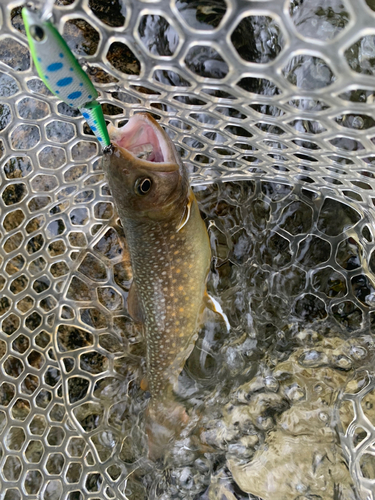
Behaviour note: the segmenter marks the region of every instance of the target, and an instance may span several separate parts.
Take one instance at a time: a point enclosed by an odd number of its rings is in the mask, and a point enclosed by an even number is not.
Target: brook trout
[[[209,238],[194,195],[189,185],[188,173],[168,136],[149,114],[135,114],[122,129],[109,128],[112,145],[104,154],[104,166],[110,187],[125,233],[130,253],[133,275],[133,281],[128,298],[129,312],[135,320],[143,323],[145,332],[148,382],[151,398],[148,409],[149,456],[156,457],[169,440],[177,435],[187,417],[185,410],[176,401],[173,395],[173,388],[188,356],[193,348],[199,325],[211,256]]]

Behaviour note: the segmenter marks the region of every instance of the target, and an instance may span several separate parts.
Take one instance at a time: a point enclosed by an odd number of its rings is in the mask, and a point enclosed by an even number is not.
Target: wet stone
[[[313,268],[322,263],[327,261],[330,257],[331,251],[331,247],[330,243],[323,239],[312,234],[300,242],[297,254],[297,259],[300,263],[302,265],[309,268]]]
[[[76,181],[82,177],[83,176],[87,174],[87,165],[77,165],[79,166],[74,166],[70,168],[66,171],[64,173],[64,181],[68,183],[70,183]]]
[[[10,285],[10,289],[12,293],[16,295],[17,294],[21,292],[27,287],[28,283],[28,278],[24,275],[22,275],[12,281]]]
[[[237,86],[247,92],[252,94],[265,95],[267,96],[278,95],[282,93],[280,89],[271,80],[259,78],[249,77],[245,77],[237,82]]]
[[[191,71],[199,76],[209,78],[218,79],[222,79],[228,74],[229,68],[227,63],[217,51],[212,47],[201,45],[202,46],[197,45],[188,50],[185,60],[186,65]]]
[[[27,85],[28,89],[33,93],[37,93],[44,96],[51,96],[53,95],[50,91],[39,78],[34,78],[30,80],[28,80]]]
[[[366,275],[357,275],[351,279],[352,290],[355,296],[363,305],[368,306],[373,306],[375,302],[375,289],[373,284],[370,280]]]
[[[19,115],[24,119],[33,120],[40,120],[46,117],[50,113],[50,109],[48,104],[38,99],[34,98],[25,98],[18,102],[17,107]]]
[[[347,300],[333,306],[332,309],[333,315],[336,321],[344,328],[349,332],[357,330],[361,328],[363,319],[363,314],[360,308],[351,301]]]
[[[0,316],[2,316],[10,309],[11,305],[11,304],[10,300],[6,297],[1,297],[0,300]]]
[[[21,232],[18,232],[7,239],[4,243],[3,248],[6,253],[10,253],[14,251],[19,248],[23,241],[23,236]]]
[[[24,394],[31,395],[36,391],[39,386],[39,379],[37,376],[31,375],[27,375],[23,381],[21,385],[21,390]]]
[[[72,377],[68,379],[68,391],[69,399],[70,403],[75,403],[86,397],[87,392],[89,387],[89,381],[81,377]]]
[[[13,356],[9,356],[4,363],[4,369],[5,371],[10,377],[17,378],[20,376],[24,369],[24,368],[23,364],[21,360]]]
[[[108,359],[100,353],[92,351],[94,352],[88,352],[81,355],[80,360],[80,368],[86,372],[94,374],[98,374],[107,370],[108,366]]]
[[[310,90],[323,88],[332,84],[337,79],[326,62],[320,58],[308,55],[297,55],[299,56],[294,56],[284,68],[283,71],[284,77],[292,84],[304,90]]]
[[[67,451],[71,457],[82,457],[83,451],[85,448],[85,443],[83,439],[78,437],[72,437],[74,438],[70,438],[69,443],[67,449]]]
[[[22,467],[21,462],[19,458],[15,456],[8,456],[5,461],[3,468],[3,472],[4,476],[7,481],[18,481],[19,478],[22,470]]]
[[[18,72],[25,71],[30,68],[30,54],[28,49],[25,45],[21,44],[14,39],[9,37],[1,39],[0,48],[0,61],[1,61],[8,66]]]
[[[360,219],[360,214],[350,207],[328,197],[324,202],[322,208],[321,208],[317,225],[320,231],[330,236],[336,236],[341,233],[346,229],[356,224]]]
[[[64,241],[62,240],[58,240],[56,241],[51,243],[48,247],[48,252],[52,258],[56,256],[61,255],[66,251],[66,247]]]
[[[107,220],[111,218],[113,214],[113,207],[111,203],[101,202],[99,202],[94,205],[94,215],[96,219],[102,219]]]
[[[281,51],[283,44],[283,37],[275,20],[267,16],[249,16],[242,19],[233,32],[231,36],[231,42],[238,53],[245,61],[263,64],[274,60]]]
[[[43,234],[38,234],[30,239],[27,243],[26,248],[27,251],[30,255],[37,252],[43,248],[44,244],[44,239],[42,235]]]
[[[28,203],[28,207],[30,211],[30,212],[34,212],[40,210],[44,208],[52,201],[50,197],[48,196],[34,196]]]
[[[350,18],[344,2],[336,0],[318,0],[310,5],[305,5],[302,0],[297,0],[290,3],[290,7],[289,12],[296,27],[300,34],[306,37],[324,41],[332,40],[344,30],[348,23]],[[324,18],[324,22],[320,21]]]
[[[273,279],[273,290],[277,293],[282,295],[291,296],[295,296],[302,292],[306,285],[306,273],[301,269],[295,266],[292,266],[276,274]]]
[[[274,268],[287,266],[290,262],[292,258],[292,255],[289,241],[285,238],[277,233],[268,238],[267,244],[261,249],[261,254],[263,262]]]
[[[46,125],[46,133],[47,137],[50,141],[60,143],[64,143],[69,142],[72,138],[76,136],[76,130],[73,124],[61,121],[56,120]]]
[[[103,236],[99,241],[94,247],[94,250],[108,259],[112,259],[117,257],[121,255],[123,250],[118,234],[114,229],[110,228]]]
[[[2,224],[3,224],[4,229],[9,232],[10,231],[20,226],[25,219],[25,215],[23,211],[19,209],[17,209],[7,214],[4,219]]]
[[[345,277],[340,273],[336,271],[331,267],[326,267],[314,273],[312,280],[312,284],[315,290],[322,292],[326,295],[331,298],[336,297],[342,297],[347,294],[347,289]]]
[[[174,71],[168,70],[155,70],[153,74],[153,80],[160,83],[164,85],[175,87],[190,87],[190,82],[178,73]],[[184,129],[190,129],[188,124],[179,127],[174,122],[170,121],[170,123],[179,128]],[[154,116],[157,120],[161,118]],[[181,122],[179,121],[175,120],[175,122]]]
[[[11,427],[6,437],[6,445],[9,450],[19,451],[24,443],[26,438],[25,433],[23,429],[19,427]]]
[[[13,148],[17,150],[28,150],[33,148],[39,143],[40,139],[40,131],[38,127],[34,125],[29,124],[27,125],[20,125],[12,132],[10,140]]]
[[[92,299],[92,294],[89,286],[84,282],[80,279],[78,277],[74,276],[71,281],[69,288],[67,292],[67,298],[72,300],[79,301],[88,301]]]
[[[74,350],[93,345],[93,337],[91,333],[85,330],[79,328],[66,325],[60,325],[58,328],[58,332],[57,336],[59,349],[61,352],[68,351],[74,351]]]
[[[138,31],[141,41],[145,47],[152,55],[161,56],[172,56],[177,48],[179,41],[179,36],[175,30],[164,17],[157,15],[146,15],[141,18],[138,28]]]
[[[19,328],[20,324],[20,319],[14,314],[12,313],[4,319],[1,325],[2,331],[7,335],[12,335]]]
[[[73,160],[78,161],[87,161],[97,154],[98,150],[97,144],[93,142],[85,141],[80,141],[74,145],[71,151],[72,156]]]
[[[17,301],[17,306],[16,304],[18,310],[24,313],[28,311],[33,307],[34,303],[35,302],[33,298],[29,296],[26,296],[18,302]]]
[[[3,131],[11,121],[12,119],[12,114],[11,109],[8,105],[4,104],[0,104],[0,131]]]
[[[343,268],[349,271],[361,267],[361,261],[363,257],[363,251],[362,247],[354,238],[348,238],[342,241],[338,246],[336,257],[337,263]],[[372,256],[371,256],[369,265],[372,266]]]
[[[38,156],[40,165],[42,168],[53,169],[58,169],[64,165],[65,165],[67,160],[65,150],[61,148],[53,146],[46,146],[39,152]]]
[[[64,26],[64,38],[70,48],[77,56],[94,55],[98,47],[99,41],[100,40],[99,33],[88,22],[83,19],[73,19],[66,22]]]
[[[189,27],[198,30],[210,31],[218,27],[224,16],[227,9],[226,1],[222,0],[217,0],[214,2],[206,0],[201,0],[198,2],[189,2],[178,0],[176,6],[183,21]]]
[[[82,465],[79,463],[74,463],[70,464],[67,470],[66,477],[68,483],[78,483],[80,479],[82,472]]]
[[[52,408],[50,412],[49,413],[50,419],[55,422],[62,422],[66,413],[65,407],[63,405],[56,403]]]
[[[63,261],[59,262],[56,262],[51,266],[50,271],[53,277],[54,276],[56,278],[63,276],[64,276],[69,273],[69,268],[65,262]]]
[[[36,231],[42,227],[44,225],[45,221],[45,216],[43,215],[39,215],[29,220],[25,227],[27,233],[30,234]]]
[[[11,411],[13,418],[23,421],[27,418],[30,412],[30,404],[28,400],[22,399],[17,399],[17,400],[12,407]]]
[[[19,91],[18,86],[16,80],[11,76],[5,73],[1,72],[0,73],[0,97],[10,97]]]
[[[110,64],[112,64],[115,69],[122,73],[133,75],[140,75],[140,63],[130,48],[126,45],[121,42],[116,41],[111,44],[107,53],[106,57]]]
[[[86,489],[90,492],[97,492],[100,490],[103,480],[103,479],[100,473],[91,473],[87,475],[87,477],[85,485]]]
[[[305,321],[309,322],[313,322],[317,320],[321,320],[327,318],[327,313],[324,302],[319,298],[312,294],[306,294],[297,300],[294,306],[294,310],[297,317]]]
[[[24,485],[26,490],[29,495],[33,495],[38,494],[39,491],[42,485],[42,473],[37,470],[32,470],[27,473],[25,479]]]
[[[65,460],[62,454],[57,453],[55,454],[51,454],[48,459],[46,463],[46,468],[49,474],[53,475],[60,474],[62,471],[63,466],[65,462]]]
[[[97,291],[99,302],[106,308],[111,311],[118,309],[122,306],[122,300],[121,296],[114,288],[110,287],[100,287]]]
[[[126,11],[125,6],[122,0],[115,0],[108,4],[104,4],[99,0],[89,0],[89,6],[93,13],[104,23],[109,26],[114,27],[120,27],[124,25],[125,21],[124,15]]]
[[[348,64],[352,70],[358,73],[368,75],[374,75],[373,61],[374,57],[373,56],[375,44],[375,35],[367,35],[360,38],[351,46],[345,51],[345,57]]]
[[[329,142],[335,147],[340,150],[344,151],[360,151],[365,149],[363,145],[360,141],[346,137],[338,136],[335,138],[330,140]]]
[[[14,184],[7,186],[2,193],[2,197],[4,202],[7,206],[21,202],[27,194],[27,189],[25,184],[21,183],[14,183]]]
[[[15,390],[14,385],[6,382],[3,382],[0,386],[0,405],[3,406],[8,406],[12,400],[15,394]]]
[[[44,379],[45,383],[51,387],[55,387],[59,382],[61,378],[60,370],[57,369],[53,367],[49,367],[46,371],[44,375]]]
[[[283,212],[279,223],[281,228],[293,235],[301,234],[306,233],[311,229],[312,225],[313,210],[309,206],[304,203],[300,201],[297,201],[292,203],[285,208]]]
[[[31,275],[34,275],[44,270],[47,264],[44,258],[41,256],[30,262],[29,266],[28,267]]]
[[[88,253],[82,262],[78,270],[87,277],[95,281],[101,281],[106,279],[107,275],[106,266],[97,258],[93,254]]]
[[[47,423],[43,415],[37,415],[35,416],[34,416],[29,425],[29,427],[31,434],[36,435],[42,435],[47,427]]]
[[[121,353],[125,350],[124,347],[117,337],[111,334],[102,334],[99,338],[99,345],[104,349],[110,353]]]
[[[89,220],[89,216],[88,209],[84,207],[80,208],[77,208],[72,210],[70,214],[70,219],[73,225],[85,225],[88,221]]]
[[[253,243],[252,239],[248,234],[245,229],[240,229],[239,231],[233,234],[232,239],[233,248],[231,256],[231,259],[237,263],[242,264],[252,257],[253,251]]]
[[[4,356],[7,350],[7,347],[5,341],[1,340],[3,341],[0,341],[0,358],[1,360]],[[1,419],[1,414],[0,416],[0,421]],[[0,426],[1,428],[1,423]]]

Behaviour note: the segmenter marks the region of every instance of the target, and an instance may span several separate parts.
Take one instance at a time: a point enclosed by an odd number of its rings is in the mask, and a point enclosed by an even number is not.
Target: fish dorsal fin
[[[181,221],[179,227],[178,225],[177,232],[178,232],[186,225],[190,217],[192,203],[193,201],[193,196],[192,192],[190,192],[187,204]]]

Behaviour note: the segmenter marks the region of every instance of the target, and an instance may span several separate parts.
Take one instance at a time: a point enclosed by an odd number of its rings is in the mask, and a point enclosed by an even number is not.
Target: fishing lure
[[[23,7],[22,14],[32,57],[39,76],[50,91],[70,106],[78,108],[101,144],[104,148],[110,145],[110,141],[101,106],[96,100],[98,94],[90,80],[79,64],[77,60],[60,34],[50,21],[46,20],[36,11]]]

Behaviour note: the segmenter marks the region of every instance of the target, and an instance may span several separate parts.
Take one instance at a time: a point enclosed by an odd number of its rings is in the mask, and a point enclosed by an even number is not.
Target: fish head
[[[125,126],[119,129],[110,126],[108,130],[111,140],[111,147],[104,150],[103,165],[120,217],[134,220],[151,219],[157,221],[165,220],[175,216],[180,217],[187,204],[189,187],[188,174],[170,138],[157,122],[148,113],[140,113],[134,115]]]

